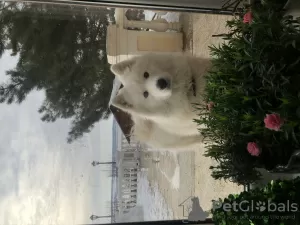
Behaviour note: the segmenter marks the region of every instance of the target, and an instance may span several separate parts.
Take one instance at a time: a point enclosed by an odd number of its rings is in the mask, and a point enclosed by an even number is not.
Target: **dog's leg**
[[[136,139],[151,146],[151,147],[159,150],[178,151],[196,151],[201,149],[203,145],[203,138],[201,134],[197,135],[185,136],[181,136],[176,134],[170,133],[162,129],[157,125],[148,121],[142,124],[141,123],[135,124],[134,135]]]
[[[203,145],[203,137],[199,134],[200,135],[188,136],[181,136],[165,133],[162,135],[156,134],[152,136],[152,140],[150,142],[153,146],[155,148],[162,149],[160,150],[177,151],[179,152],[184,151],[200,151]]]

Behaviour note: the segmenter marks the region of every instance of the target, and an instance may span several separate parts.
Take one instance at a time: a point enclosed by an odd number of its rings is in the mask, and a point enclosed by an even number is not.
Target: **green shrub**
[[[248,192],[243,192],[237,195],[230,195],[226,198],[214,202],[215,209],[212,209],[213,218],[214,224],[219,225],[259,225],[263,224],[270,225],[289,225],[287,224],[295,225],[300,224],[300,213],[299,209],[300,203],[300,179],[299,177],[293,180],[283,180],[272,181],[263,188],[258,188],[251,190]]]
[[[294,151],[300,149],[300,36],[299,23],[290,16],[285,16],[282,7],[282,1],[275,1],[281,3],[275,3],[271,1],[263,1],[263,4],[253,6],[249,9],[245,9],[241,15],[226,23],[231,32],[224,36],[225,42],[219,46],[211,46],[212,60],[212,67],[207,76],[207,83],[205,93],[205,101],[213,103],[213,108],[207,111],[206,106],[197,106],[201,110],[200,119],[195,121],[201,125],[205,124],[206,129],[200,129],[208,143],[206,155],[217,160],[218,165],[211,168],[213,177],[217,179],[229,179],[240,184],[251,183],[258,179],[261,174],[254,169],[260,167],[270,170],[279,165],[285,165]],[[264,121],[267,114],[272,114],[278,119],[280,130],[276,131],[266,128]],[[248,143],[255,143],[259,151],[256,156],[250,155],[247,149]],[[249,21],[243,21],[243,16],[249,12],[252,17]]]

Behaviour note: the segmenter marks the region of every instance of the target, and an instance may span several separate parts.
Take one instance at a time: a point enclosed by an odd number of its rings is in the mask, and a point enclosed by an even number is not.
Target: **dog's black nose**
[[[157,87],[162,90],[168,88],[170,84],[170,81],[169,81],[165,79],[161,78],[157,80]]]

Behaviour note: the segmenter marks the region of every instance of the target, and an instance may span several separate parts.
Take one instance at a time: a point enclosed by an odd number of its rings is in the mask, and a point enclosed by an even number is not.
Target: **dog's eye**
[[[149,77],[149,73],[147,72],[144,73],[144,78],[148,79],[147,78]]]
[[[143,95],[146,99],[149,95],[148,91],[145,91],[143,94]]]

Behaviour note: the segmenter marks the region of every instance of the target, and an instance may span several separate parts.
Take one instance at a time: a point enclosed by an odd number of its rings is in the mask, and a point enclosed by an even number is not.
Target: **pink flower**
[[[207,108],[210,112],[214,106],[214,103],[213,102],[209,102],[207,105]]]
[[[267,128],[271,130],[278,131],[279,131],[281,127],[284,123],[284,121],[280,116],[279,114],[274,113],[272,114],[267,114],[264,120],[265,126]]]
[[[255,142],[249,142],[247,145],[247,149],[249,153],[253,156],[259,156],[261,152],[258,146]]]
[[[252,14],[251,12],[247,12],[244,16],[243,19],[243,23],[251,23],[253,19]]]

